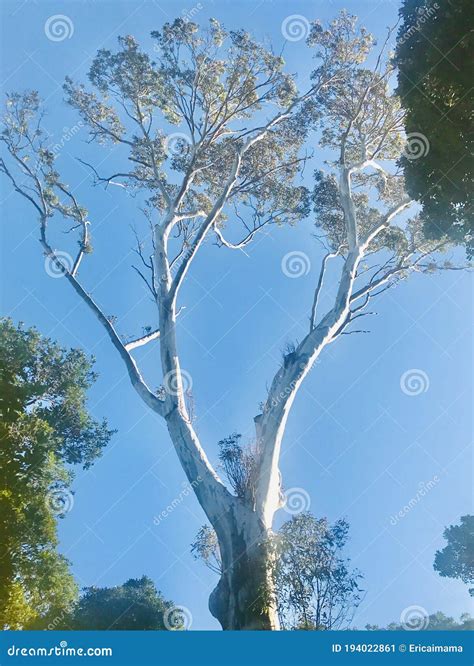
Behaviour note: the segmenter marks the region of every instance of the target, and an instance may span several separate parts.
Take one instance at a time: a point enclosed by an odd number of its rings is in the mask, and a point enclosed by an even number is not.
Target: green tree
[[[85,395],[97,376],[91,370],[93,361],[76,349],[65,350],[33,328],[26,329],[3,318],[0,322],[0,526],[0,628],[20,629],[52,608],[66,610],[77,596],[77,589],[69,570],[68,561],[57,552],[57,517],[62,518],[72,506],[73,496],[70,487],[73,476],[71,466],[77,463],[88,469],[112,435],[105,421],[97,422],[87,412]]]
[[[161,630],[178,628],[182,621],[179,610],[170,602],[165,600],[150,578],[144,576],[139,579],[130,579],[122,585],[109,588],[88,587],[83,590],[80,598],[69,612],[61,615],[56,609],[37,621],[31,628],[40,628],[82,630]]]
[[[294,516],[282,525],[275,538],[274,576],[281,627],[285,629],[305,629],[320,630],[343,629],[348,627],[362,598],[362,591],[359,585],[362,576],[359,571],[350,569],[349,562],[342,554],[348,539],[349,526],[346,520],[340,519],[331,526],[325,518],[319,519],[307,511]]]
[[[445,235],[458,242],[465,242],[469,257],[474,253],[473,178],[472,81],[472,53],[474,49],[474,26],[472,3],[468,0],[404,0],[400,12],[402,21],[399,30],[395,62],[398,66],[398,92],[406,112],[405,126],[408,137],[408,151],[402,162],[409,194],[422,203],[423,209],[422,217],[425,231],[430,237],[440,239]],[[424,147],[418,146],[420,153],[416,152],[417,133],[426,136]]]
[[[429,615],[423,615],[423,609],[419,608],[414,620],[417,629],[421,630],[442,631],[453,630],[451,631],[465,630],[470,631],[474,630],[474,620],[468,613],[462,614],[458,620],[443,613],[439,611]],[[406,625],[400,622],[392,622],[385,627],[369,624],[364,628],[369,631],[387,630],[392,631],[398,631],[406,629]]]
[[[452,525],[444,530],[444,537],[447,541],[447,545],[441,550],[435,553],[434,568],[441,576],[445,577],[456,578],[467,584],[474,584],[474,515],[466,515],[461,517],[459,525]],[[474,587],[469,589],[469,593],[474,597]]]

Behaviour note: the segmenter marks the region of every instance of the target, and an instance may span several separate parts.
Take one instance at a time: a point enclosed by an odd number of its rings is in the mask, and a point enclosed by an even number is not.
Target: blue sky
[[[327,349],[300,391],[286,431],[281,467],[286,488],[303,488],[311,499],[311,511],[332,521],[344,515],[352,525],[348,556],[363,573],[367,593],[354,622],[356,626],[398,620],[403,609],[413,605],[458,616],[471,606],[465,585],[440,577],[431,569],[435,551],[443,545],[442,529],[472,510],[471,406],[472,400],[471,284],[469,275],[457,272],[415,277],[379,298],[369,335],[346,336]],[[147,410],[130,387],[122,364],[100,327],[62,279],[53,279],[45,272],[34,213],[2,183],[1,313],[34,325],[66,346],[79,346],[95,355],[100,376],[90,395],[90,410],[98,417],[105,415],[118,431],[101,460],[89,472],[76,472],[74,507],[60,523],[61,550],[71,559],[73,572],[81,585],[111,586],[147,573],[167,597],[191,610],[194,630],[219,627],[207,610],[207,598],[216,581],[214,575],[192,559],[188,548],[205,517],[193,495],[184,492],[185,480],[162,421]],[[91,189],[89,173],[73,158],[86,154],[95,156],[105,171],[117,164],[114,150],[90,148],[84,128],[70,134],[78,118],[63,102],[62,83],[66,74],[83,80],[94,53],[100,47],[114,48],[117,35],[131,34],[150,45],[149,32],[175,16],[190,15],[199,23],[214,15],[231,28],[250,28],[256,36],[282,46],[281,23],[291,13],[326,20],[347,6],[379,39],[397,19],[397,1],[314,2],[273,0],[175,2],[102,1],[26,2],[5,0],[2,4],[2,90],[39,89],[48,109],[45,125],[62,145],[57,165],[92,219],[94,251],[80,277],[108,313],[117,315],[122,333],[140,334],[142,325],[155,324],[153,307],[132,269],[130,224],[144,225],[136,202],[119,190]],[[186,309],[178,320],[183,367],[192,375],[197,429],[212,461],[216,457],[217,441],[235,431],[251,438],[253,418],[280,360],[285,343],[303,336],[322,252],[312,238],[311,218],[292,229],[278,229],[260,238],[245,255],[206,245],[180,298]],[[281,259],[288,251],[305,251],[312,265],[306,276],[291,280],[280,271]],[[45,37],[44,24],[52,14],[68,15],[75,30],[70,38],[56,43]],[[429,377],[429,390],[415,397],[404,394],[399,385],[404,371],[420,368]],[[302,41],[286,44],[285,55],[289,72],[297,72],[302,82],[309,73]],[[151,384],[159,384],[157,347],[148,346],[137,355]],[[431,480],[432,489],[400,520],[391,519]],[[156,526],[154,520],[178,496],[178,506]],[[56,245],[67,250],[68,239],[57,233]],[[282,510],[277,521],[289,518]]]

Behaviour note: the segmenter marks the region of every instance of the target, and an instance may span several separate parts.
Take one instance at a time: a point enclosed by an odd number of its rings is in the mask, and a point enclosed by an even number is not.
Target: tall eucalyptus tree
[[[115,320],[96,302],[82,280],[94,222],[55,168],[54,156],[41,129],[42,106],[36,92],[8,96],[2,140],[7,153],[0,167],[16,191],[31,203],[38,218],[40,242],[45,254],[101,323],[125,365],[132,384],[145,404],[165,421],[178,458],[204,512],[217,534],[222,562],[222,576],[210,599],[210,610],[225,629],[277,629],[278,625],[267,539],[276,512],[282,504],[279,460],[287,419],[300,386],[322,351],[342,335],[351,332],[350,324],[367,313],[369,300],[412,272],[432,270],[436,264],[431,253],[448,245],[446,240],[426,241],[417,216],[400,216],[410,207],[396,163],[403,149],[402,116],[397,99],[390,93],[390,71],[382,52],[371,70],[364,64],[373,45],[372,37],[345,12],[325,27],[315,20],[308,37],[308,58],[314,60],[308,88],[299,91],[295,77],[284,71],[284,60],[244,31],[227,32],[216,19],[206,28],[179,19],[153,33],[157,63],[130,37],[120,38],[117,52],[100,49],[89,70],[90,87],[65,79],[65,95],[89,129],[91,142],[117,145],[117,168],[113,174],[101,174],[98,165],[89,165],[96,184],[120,185],[144,201],[151,232],[150,248],[139,238],[137,251],[143,263],[137,269],[156,305],[157,326],[128,342],[120,336]],[[212,236],[224,252],[247,247],[263,228],[293,223],[309,215],[312,201],[320,238],[327,249],[308,312],[308,334],[284,358],[274,377],[261,410],[255,417],[255,444],[245,493],[231,492],[212,466],[189,412],[177,338],[182,287],[205,241]],[[49,226],[61,215],[79,235],[77,255],[68,265],[48,239]],[[159,390],[150,389],[132,354],[136,348],[156,343],[163,377]],[[316,171],[312,193],[297,179],[317,142],[334,156],[326,172]],[[329,258],[340,262],[340,282],[331,308],[320,313],[320,297]]]

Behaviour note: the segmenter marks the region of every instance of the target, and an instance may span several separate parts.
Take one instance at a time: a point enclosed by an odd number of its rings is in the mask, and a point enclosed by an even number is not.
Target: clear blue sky
[[[432,569],[434,553],[443,544],[442,529],[472,510],[471,406],[472,396],[471,288],[469,275],[456,272],[415,278],[380,297],[369,335],[345,336],[327,350],[302,388],[288,424],[281,467],[286,488],[301,487],[310,495],[313,513],[334,520],[345,515],[352,527],[348,555],[365,576],[366,597],[355,619],[356,626],[397,620],[405,607],[416,605],[458,616],[470,607],[466,586],[438,576]],[[2,184],[2,313],[34,325],[66,346],[79,346],[95,354],[100,377],[90,395],[91,411],[98,417],[105,415],[119,432],[91,471],[76,473],[74,508],[60,524],[61,549],[69,558],[80,585],[112,586],[143,574],[151,576],[166,596],[191,610],[194,629],[218,628],[207,609],[207,597],[215,583],[214,575],[192,559],[188,547],[205,516],[191,494],[157,526],[152,521],[183,489],[185,480],[162,422],[149,412],[129,386],[122,364],[99,325],[62,279],[53,279],[45,273],[34,213]],[[246,255],[217,249],[209,243],[195,265],[180,302],[188,308],[178,320],[183,367],[192,374],[197,428],[211,459],[215,458],[217,441],[234,431],[252,436],[252,419],[279,362],[284,344],[303,336],[322,251],[311,238],[312,223],[310,219],[296,228],[278,230],[258,241]],[[31,2],[2,1],[2,90],[38,89],[47,101],[46,125],[59,141],[78,120],[64,104],[61,84],[67,74],[82,80],[98,47],[114,48],[117,35],[131,34],[150,45],[149,32],[175,16],[191,11],[199,23],[214,15],[231,28],[243,27],[282,46],[281,23],[289,13],[326,20],[347,6],[379,37],[396,21],[398,3],[385,0],[354,1],[248,0],[185,2],[96,1]],[[130,224],[143,222],[135,202],[119,190],[91,189],[89,175],[73,157],[94,154],[104,170],[114,170],[114,150],[101,152],[87,146],[84,128],[62,148],[57,164],[82,204],[90,208],[95,251],[80,276],[107,312],[118,316],[122,333],[140,333],[142,324],[155,324],[152,305],[130,266],[132,262]],[[307,252],[313,265],[307,276],[289,280],[280,270],[281,257],[293,249]],[[53,14],[66,14],[73,22],[72,38],[56,43],[45,38],[44,23]],[[422,369],[429,377],[429,390],[415,397],[400,391],[400,375],[412,368]],[[308,76],[304,42],[293,42],[284,49],[289,71]],[[390,520],[435,475],[440,481],[396,526]],[[149,347],[138,355],[152,384],[159,384],[157,347]],[[56,244],[67,249],[67,238],[58,234]]]

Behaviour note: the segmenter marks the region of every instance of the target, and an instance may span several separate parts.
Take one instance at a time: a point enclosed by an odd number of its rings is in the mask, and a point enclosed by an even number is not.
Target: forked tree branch
[[[104,328],[110,340],[119,353],[124,362],[132,385],[142,400],[158,414],[164,417],[164,407],[163,403],[149,388],[145,382],[140,372],[136,363],[129,352],[131,348],[127,345],[124,345],[113,324],[94,300],[85,290],[74,275],[66,268],[58,258],[55,252],[46,240],[44,222],[41,225],[41,236],[40,241],[45,251],[46,255],[53,261],[55,265],[63,274],[78,295],[86,304],[95,315]]]
[[[278,478],[279,474],[278,467],[282,439],[289,413],[298,391],[304,379],[324,348],[342,334],[359,308],[351,309],[352,302],[383,285],[396,271],[392,269],[381,279],[374,281],[373,286],[362,288],[358,293],[354,291],[359,266],[371,244],[384,229],[388,228],[392,220],[410,204],[411,200],[406,198],[389,210],[363,241],[358,240],[358,234],[355,226],[358,223],[348,207],[349,223],[346,228],[347,240],[350,249],[345,258],[334,303],[317,325],[314,326],[315,305],[318,303],[327,261],[333,253],[328,253],[323,259],[313,302],[310,331],[292,353],[287,355],[283,365],[274,376],[262,413],[255,418],[256,433],[260,454],[260,465],[257,487],[257,510],[264,516],[272,514],[279,505]],[[349,197],[352,201],[352,195],[344,183],[340,183],[340,199]],[[368,303],[368,297],[363,307]]]

